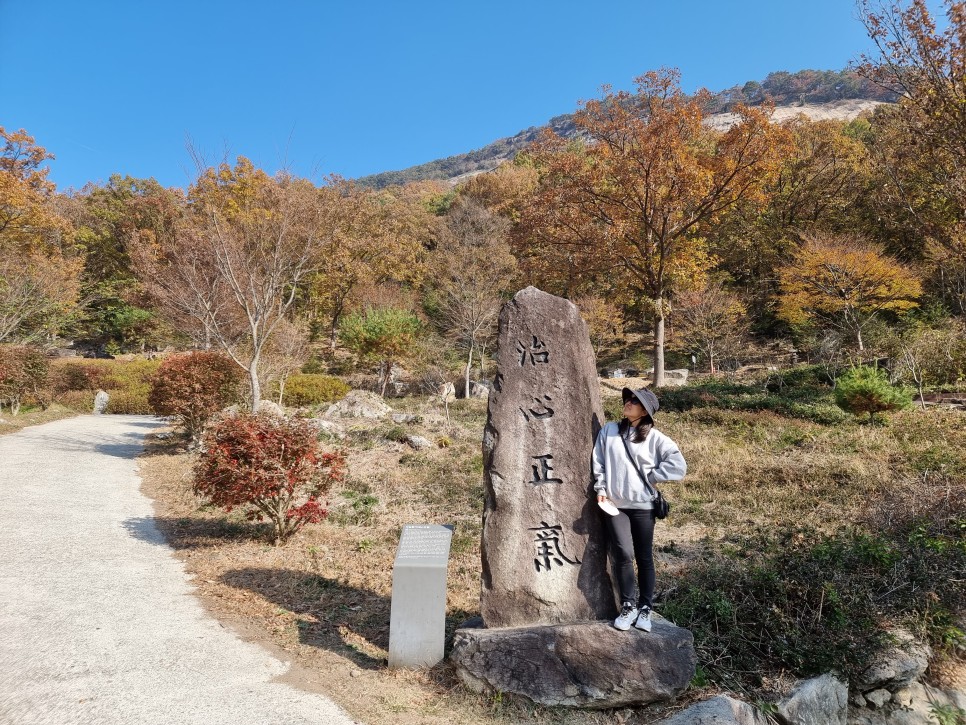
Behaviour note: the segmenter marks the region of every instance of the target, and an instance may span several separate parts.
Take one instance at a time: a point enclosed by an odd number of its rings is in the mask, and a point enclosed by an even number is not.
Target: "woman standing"
[[[651,610],[655,584],[653,553],[654,516],[651,495],[642,478],[652,487],[659,482],[683,479],[687,469],[686,463],[675,442],[655,428],[653,416],[660,407],[656,394],[645,388],[634,390],[623,388],[622,395],[624,403],[622,421],[607,423],[599,432],[593,453],[593,471],[598,502],[611,502],[616,509],[616,515],[606,516],[621,602],[621,611],[613,625],[620,630],[628,630],[632,624],[643,631],[651,631]],[[633,570],[636,561],[637,577]]]

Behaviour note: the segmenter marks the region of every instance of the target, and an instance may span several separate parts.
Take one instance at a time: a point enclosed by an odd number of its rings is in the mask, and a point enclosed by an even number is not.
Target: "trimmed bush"
[[[890,383],[885,371],[875,367],[859,366],[847,371],[838,379],[835,391],[835,402],[842,409],[857,416],[868,413],[870,422],[874,422],[877,415],[910,407],[912,400],[911,394],[907,389],[895,386]]]
[[[107,405],[104,412],[110,414],[150,415],[154,412],[147,399],[147,392],[143,389],[135,389],[133,390],[114,390],[110,391]]]
[[[97,390],[102,389],[108,392],[110,397],[106,412],[120,414],[149,414],[153,412],[148,402],[152,377],[161,365],[160,361],[139,359],[129,360],[87,360],[53,361],[50,373],[50,384],[56,402],[79,412],[91,412],[93,405],[93,397]],[[83,402],[89,399],[91,404]]]
[[[292,374],[286,381],[283,394],[283,404],[292,407],[301,407],[313,405],[332,403],[342,399],[352,388],[337,377],[321,374]]]
[[[241,372],[237,365],[225,356],[215,352],[191,352],[169,357],[163,362],[152,380],[148,401],[151,410],[159,415],[175,417],[193,442],[198,440],[207,422],[214,414],[238,400]]]
[[[94,393],[90,391],[78,390],[71,390],[60,393],[56,397],[56,402],[72,411],[80,413],[91,413],[94,405]]]
[[[39,403],[46,409],[51,401],[47,387],[49,367],[49,363],[42,351],[34,347],[15,345],[1,345],[0,350],[0,403],[4,402],[10,407],[12,415],[17,415],[22,405],[29,402]]]
[[[326,453],[320,446],[315,428],[307,421],[262,414],[243,414],[218,421],[209,428],[204,438],[203,452],[195,467],[194,491],[211,503],[230,511],[236,507],[245,507],[247,519],[258,521],[266,519],[272,524],[272,539],[276,545],[281,544],[307,524],[320,522],[328,513],[321,499],[333,483],[345,480],[346,462],[343,452]]]

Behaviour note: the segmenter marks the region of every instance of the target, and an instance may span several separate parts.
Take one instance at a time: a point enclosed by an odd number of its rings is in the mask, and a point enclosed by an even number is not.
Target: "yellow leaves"
[[[882,253],[878,247],[856,236],[810,235],[805,238],[793,261],[780,270],[780,285],[782,293],[778,308],[780,317],[793,324],[799,324],[822,317],[842,317],[855,320],[882,311],[901,312],[917,306],[923,288],[918,277],[895,260]]]

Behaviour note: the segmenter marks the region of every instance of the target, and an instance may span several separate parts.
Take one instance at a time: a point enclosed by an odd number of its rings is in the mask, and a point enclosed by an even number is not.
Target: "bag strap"
[[[655,499],[659,496],[659,492],[646,480],[646,478],[637,464],[630,451],[627,440],[624,435],[619,433],[625,451],[634,469],[638,474],[642,481],[645,487],[645,489],[652,498]]]

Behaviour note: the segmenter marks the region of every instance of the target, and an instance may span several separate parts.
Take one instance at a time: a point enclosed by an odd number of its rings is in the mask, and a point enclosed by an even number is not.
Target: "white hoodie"
[[[618,422],[609,422],[599,433],[593,450],[592,467],[595,482],[594,487],[598,494],[604,494],[619,508],[652,509],[652,498],[647,492],[641,479],[628,457],[621,439]],[[687,465],[675,442],[653,427],[643,442],[637,443],[628,440],[627,445],[639,468],[652,486],[662,481],[682,479],[687,472]]]

